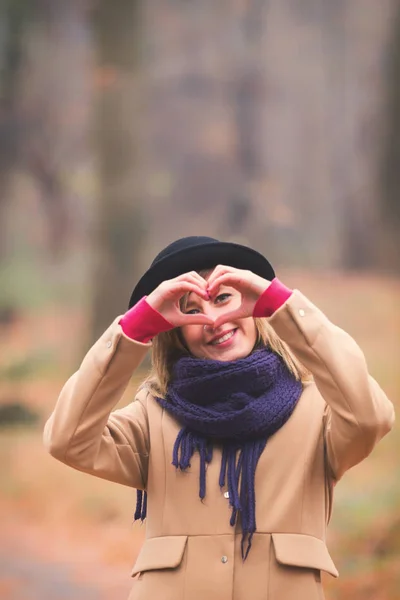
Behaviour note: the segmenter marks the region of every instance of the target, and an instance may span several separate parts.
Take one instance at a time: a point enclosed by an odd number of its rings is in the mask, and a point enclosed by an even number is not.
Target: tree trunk
[[[6,214],[9,201],[11,174],[19,159],[19,141],[20,133],[18,116],[16,110],[16,104],[18,92],[18,80],[23,57],[23,48],[22,39],[24,28],[26,24],[28,8],[22,3],[14,4],[9,0],[0,5],[0,19],[1,23],[0,40],[0,72],[1,76],[0,83],[0,262],[4,259],[7,253],[7,242],[8,236]]]
[[[140,130],[143,110],[140,104],[140,60],[141,4],[139,0],[117,0],[111,3],[107,0],[100,0],[94,17],[98,56],[97,80],[99,85],[95,132],[95,142],[97,146],[99,174],[99,186],[96,221],[94,235],[94,248],[92,338],[96,340],[114,318],[126,311],[131,289],[138,277],[141,263],[140,256],[144,234],[143,211],[141,204],[140,163],[142,139]]]
[[[259,57],[264,28],[263,20],[265,8],[265,0],[248,0],[242,4],[239,12],[236,16],[236,25],[234,33],[233,53],[234,61],[234,79],[233,86],[229,88],[229,98],[228,102],[232,104],[237,143],[235,155],[235,169],[238,179],[235,194],[231,196],[227,211],[225,222],[226,229],[221,232],[223,236],[232,235],[237,236],[243,234],[250,216],[252,203],[249,191],[252,186],[262,174],[262,167],[260,163],[260,115],[264,91],[262,73]]]
[[[362,142],[362,125],[369,113],[360,104],[360,83],[368,56],[359,49],[362,32],[356,33],[359,16],[346,0],[338,0],[334,3],[324,0],[325,27],[324,31],[325,53],[326,57],[328,122],[330,157],[329,155],[331,203],[337,213],[337,218],[340,245],[339,266],[352,270],[366,270],[376,267],[378,260],[378,245],[380,226],[374,206],[373,177],[367,171],[365,165],[372,162],[367,150]]]
[[[383,243],[387,254],[385,261],[386,266],[393,267],[399,272],[399,264],[398,257],[400,249],[400,200],[399,196],[400,184],[400,8],[397,8],[397,13],[393,21],[391,38],[388,45],[388,56],[386,74],[387,97],[386,104],[385,143],[383,153],[381,176],[381,187],[382,193],[381,214],[384,220],[386,233]]]

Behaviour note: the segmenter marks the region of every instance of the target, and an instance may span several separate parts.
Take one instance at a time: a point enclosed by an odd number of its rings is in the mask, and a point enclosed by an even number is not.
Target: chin
[[[250,355],[252,351],[250,348],[249,350],[235,351],[230,352],[225,354],[225,356],[217,357],[214,358],[217,360],[219,360],[223,362],[233,361],[241,359],[246,357]]]

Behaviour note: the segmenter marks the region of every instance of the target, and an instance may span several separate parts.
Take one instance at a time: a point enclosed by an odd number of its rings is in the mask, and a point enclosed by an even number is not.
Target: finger
[[[207,288],[207,282],[203,279],[200,277],[198,278],[191,274],[185,274],[184,278],[177,281],[177,283],[188,282],[186,283],[191,283],[197,287],[202,290],[202,297],[208,300],[209,296]]]
[[[179,280],[181,281],[185,281],[190,282],[199,287],[203,292],[201,295],[201,297],[207,300],[209,300],[209,294],[207,288],[207,283],[202,277],[197,274],[195,274],[190,273],[184,275],[183,279]]]
[[[206,315],[200,313],[196,314],[186,314],[182,313],[182,318],[178,319],[180,326],[185,325],[192,324],[211,325],[214,329],[214,320]]]
[[[188,272],[190,273],[185,273],[177,277],[168,280],[164,280],[160,285],[163,289],[169,288],[168,289],[172,286],[176,286],[176,284],[180,284],[184,282],[190,282],[199,286],[200,288],[205,290],[207,286],[207,282],[200,276],[195,272]]]
[[[208,287],[208,292],[211,297],[214,296],[221,286],[224,285],[232,286],[239,291],[243,288],[243,284],[247,282],[241,273],[228,272],[221,275],[214,280]]]
[[[181,281],[179,280],[184,280],[196,282],[202,287],[206,288],[207,285],[207,281],[195,271],[190,271],[192,272],[185,273],[177,277],[176,280]]]
[[[207,282],[208,282],[208,286],[212,285],[215,280],[217,278],[225,273],[229,272],[233,272],[236,270],[232,267],[231,267],[224,265],[217,265],[210,275]]]
[[[168,289],[167,294],[175,299],[179,299],[187,293],[193,292],[200,297],[208,301],[209,297],[208,292],[200,287],[196,283],[192,283],[188,281],[182,281],[170,284]]]
[[[228,312],[216,318],[214,322],[214,329],[216,329],[222,325],[230,321],[232,321],[239,318],[243,318],[243,311],[240,310],[242,309],[236,309],[236,310]]]

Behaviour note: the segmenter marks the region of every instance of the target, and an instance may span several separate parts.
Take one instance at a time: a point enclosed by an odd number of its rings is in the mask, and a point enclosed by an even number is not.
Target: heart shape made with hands
[[[162,282],[147,298],[147,302],[156,310],[170,323],[175,326],[182,326],[192,324],[200,324],[212,326],[214,329],[229,321],[253,316],[255,306],[260,296],[271,283],[250,271],[222,265],[218,265],[205,280],[195,271],[183,274],[173,279]],[[220,294],[222,286],[234,288],[241,296],[239,305],[230,310],[228,305],[226,313],[222,311],[215,319],[200,312],[193,314],[181,312],[181,300],[184,295],[192,293],[205,301],[212,301]]]
[[[207,282],[207,291],[212,299],[218,295],[222,286],[232,287],[240,293],[241,297],[241,302],[239,306],[232,310],[226,312],[215,319],[213,326],[215,329],[229,321],[253,316],[255,306],[259,298],[269,286],[271,282],[263,278],[248,270],[237,269],[230,266],[218,265],[210,275]]]

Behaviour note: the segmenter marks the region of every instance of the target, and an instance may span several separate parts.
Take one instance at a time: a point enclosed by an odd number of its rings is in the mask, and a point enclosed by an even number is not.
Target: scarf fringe
[[[252,543],[253,535],[257,528],[255,510],[255,473],[258,461],[266,445],[267,440],[257,440],[253,442],[247,442],[241,446],[237,444],[223,444],[219,484],[222,489],[227,484],[229,495],[229,504],[232,510],[230,521],[232,528],[236,525],[238,516],[240,513],[242,529],[241,551],[243,562],[248,557]],[[206,493],[206,475],[207,465],[211,462],[213,454],[213,445],[207,440],[183,427],[175,441],[172,464],[181,471],[186,471],[190,466],[190,460],[197,449],[200,457],[199,494],[200,499],[204,500]],[[134,517],[134,521],[144,521],[147,515],[147,492],[137,490],[136,508]]]
[[[258,440],[247,442],[241,446],[233,444],[227,444],[223,445],[219,484],[222,489],[227,484],[229,495],[229,503],[232,510],[229,524],[233,527],[237,524],[238,515],[240,515],[242,530],[241,551],[243,562],[247,557],[252,545],[253,534],[256,530],[255,507],[255,472],[258,461],[266,445],[266,440]],[[172,463],[177,469],[184,471],[191,467],[190,460],[197,449],[200,458],[199,481],[199,496],[202,501],[206,495],[206,466],[211,462],[213,454],[213,445],[207,440],[193,433],[186,428],[182,428],[178,435],[174,446]],[[147,492],[137,489],[137,503],[133,521],[139,520],[144,521],[147,515]]]
[[[245,561],[251,548],[253,535],[256,530],[255,507],[255,472],[258,460],[266,444],[266,440],[247,442],[241,447],[236,444],[229,444],[223,445],[219,482],[221,489],[227,484],[229,495],[229,503],[232,510],[230,520],[230,526],[235,527],[240,514],[242,529],[241,552],[243,561]],[[206,466],[211,462],[213,454],[213,445],[207,440],[193,433],[186,428],[182,428],[178,435],[174,446],[172,464],[178,469],[185,472],[190,466],[190,460],[197,449],[200,458],[199,481],[199,497],[203,501],[206,495]],[[147,511],[147,493],[138,489],[137,494],[137,502],[134,520],[145,520]]]
[[[145,519],[147,515],[147,491],[137,490],[137,496],[136,509],[134,515],[134,521],[141,520],[142,524]]]

